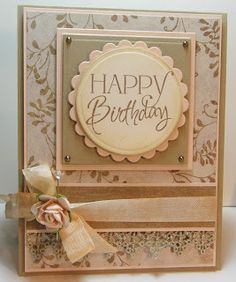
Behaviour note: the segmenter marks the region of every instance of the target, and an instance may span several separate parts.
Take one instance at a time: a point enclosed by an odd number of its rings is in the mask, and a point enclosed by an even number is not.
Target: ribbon
[[[62,195],[57,194],[56,188],[56,184],[49,167],[46,164],[32,168],[28,168],[23,170],[29,192],[20,192],[9,196],[0,195],[0,199],[6,201],[6,218],[23,218],[27,220],[36,219],[39,223],[44,224],[49,231],[54,230],[59,230],[59,234],[63,245],[69,259],[73,263],[91,252],[104,253],[110,253],[117,252],[117,249],[105,241],[87,222],[103,222],[138,223],[154,223],[163,222],[167,223],[180,222],[211,222],[215,221],[216,207],[215,195],[203,196],[199,195],[189,196],[178,196],[150,198],[116,199],[118,200],[104,200],[86,203],[69,203],[67,199]]]
[[[86,223],[84,219],[75,212],[73,207],[63,195],[57,195],[56,184],[49,167],[46,165],[41,165],[36,167],[24,169],[23,172],[29,192],[19,192],[15,194],[5,195],[0,195],[0,199],[6,202],[5,212],[6,218],[11,218],[16,219],[23,218],[27,220],[31,220],[36,219],[38,222],[46,227],[47,231],[53,232],[58,231],[64,248],[66,252],[68,259],[73,263],[77,261],[86,255],[91,252],[102,253],[112,253],[117,252],[117,249],[104,240],[95,230]]]

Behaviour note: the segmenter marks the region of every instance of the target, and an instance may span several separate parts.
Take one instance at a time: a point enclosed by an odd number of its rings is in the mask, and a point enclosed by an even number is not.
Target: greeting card
[[[20,218],[19,247],[20,274],[47,273],[81,273],[138,271],[215,270],[220,268],[221,209],[222,194],[225,73],[226,41],[226,16],[218,13],[193,13],[126,10],[111,10],[41,7],[19,7],[19,154],[20,188],[19,193],[7,197],[6,213],[9,218]]]

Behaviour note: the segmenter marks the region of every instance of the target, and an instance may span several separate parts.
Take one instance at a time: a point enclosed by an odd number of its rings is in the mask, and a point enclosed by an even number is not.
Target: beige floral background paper
[[[93,28],[104,29],[131,29],[165,31],[196,32],[197,43],[196,68],[196,88],[194,132],[194,163],[192,171],[178,171],[160,172],[152,171],[135,173],[127,171],[112,172],[108,171],[99,172],[95,171],[71,172],[64,174],[63,182],[70,182],[76,181],[83,182],[161,182],[168,183],[215,182],[216,168],[217,128],[219,77],[219,62],[221,31],[221,21],[219,17],[207,16],[203,18],[198,16],[194,17],[186,15],[180,18],[175,14],[166,17],[160,16],[146,17],[142,15],[115,15],[89,14],[78,12],[66,12],[66,10],[55,10],[55,12],[45,12],[27,9],[25,23],[26,29],[26,74],[27,106],[26,110],[27,136],[27,165],[31,166],[41,162],[48,162],[51,166],[55,167],[55,86],[56,28],[61,27]]]
[[[128,171],[77,171],[64,173],[62,182],[107,183],[174,183],[178,185],[185,183],[198,183],[207,184],[216,182],[217,149],[218,98],[220,75],[219,71],[221,47],[221,20],[220,16],[209,15],[150,13],[148,17],[144,12],[116,12],[106,11],[102,13],[94,11],[61,9],[48,9],[26,8],[24,24],[25,30],[25,51],[26,107],[25,111],[26,135],[26,153],[25,166],[32,166],[46,161],[54,170],[55,166],[55,115],[56,101],[55,97],[56,75],[56,29],[61,27],[76,28],[143,30],[149,30],[173,32],[195,32],[197,41],[196,52],[196,78],[194,134],[193,150],[194,154],[194,162],[192,171],[140,171],[136,172]],[[27,238],[27,247],[26,265],[28,269],[37,270],[47,268],[91,268],[91,264],[95,269],[101,267],[101,260],[104,267],[140,267],[148,264],[156,267],[172,265],[188,265],[190,255],[195,265],[214,265],[214,232],[199,233],[199,231],[189,235],[180,231],[176,233],[172,231],[166,233],[174,243],[174,239],[187,241],[176,246],[166,243],[167,241],[158,240],[160,234],[155,234],[155,243],[150,240],[155,247],[148,246],[149,251],[145,253],[140,245],[149,243],[144,240],[139,244],[141,234],[128,232],[120,234],[110,232],[102,235],[111,240],[117,236],[128,236],[125,244],[132,242],[132,247],[136,241],[139,246],[134,255],[129,254],[122,243],[119,252],[113,256],[98,256],[93,253],[74,266],[69,263],[60,247],[60,243],[52,238],[46,242],[53,248],[59,244],[53,255],[47,255],[47,249],[39,250],[40,246],[33,242],[41,242],[43,236],[52,236],[45,234],[36,234],[28,233]],[[203,246],[204,252],[198,251],[198,236],[209,238],[210,242]],[[55,260],[55,255],[61,253],[61,258]],[[150,236],[145,231],[142,236]],[[178,252],[178,248],[182,248],[184,243],[184,249]],[[158,253],[157,257],[149,254]],[[54,244],[50,245],[51,239]],[[130,252],[134,252],[131,247]]]

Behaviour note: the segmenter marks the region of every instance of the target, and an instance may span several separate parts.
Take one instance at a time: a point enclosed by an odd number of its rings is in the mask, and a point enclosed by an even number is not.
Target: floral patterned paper
[[[160,172],[152,171],[135,173],[128,171],[106,172],[79,171],[64,173],[63,182],[129,182],[161,182],[168,183],[215,182],[216,168],[217,132],[219,77],[219,60],[221,32],[220,19],[206,16],[202,18],[192,18],[187,15],[183,18],[176,17],[176,15],[168,17],[158,16],[148,17],[135,15],[87,14],[82,14],[74,12],[63,13],[59,10],[52,12],[37,12],[37,8],[33,13],[29,8],[26,14],[26,26],[27,32],[26,45],[27,113],[27,165],[31,166],[44,161],[50,163],[53,168],[55,164],[55,83],[56,28],[61,27],[91,28],[106,29],[133,29],[175,32],[182,31],[196,32],[197,43],[196,68],[196,79],[194,135],[194,163],[192,171],[178,171]],[[34,146],[36,141],[39,146]]]
[[[221,17],[216,15],[197,15],[169,13],[148,14],[141,12],[112,12],[108,11],[100,12],[83,10],[26,8],[24,24],[25,30],[25,71],[26,87],[25,91],[26,107],[25,111],[26,139],[25,165],[32,166],[44,162],[48,163],[55,170],[55,120],[56,98],[56,28],[88,28],[92,29],[145,30],[173,32],[195,32],[197,41],[196,50],[194,136],[193,145],[193,169],[189,171],[75,171],[63,173],[62,182],[70,183],[160,183],[181,185],[183,183],[193,184],[200,183],[205,184],[216,183],[217,149],[218,98],[220,75],[219,69],[221,46]],[[65,270],[123,268],[133,268],[191,266],[214,266],[215,236],[214,231],[186,231],[150,232],[107,232],[102,234],[108,241],[118,246],[119,250],[115,255],[105,254],[90,254],[77,263],[73,265],[67,259],[60,243],[53,234],[33,233],[28,230],[26,238],[26,271]]]

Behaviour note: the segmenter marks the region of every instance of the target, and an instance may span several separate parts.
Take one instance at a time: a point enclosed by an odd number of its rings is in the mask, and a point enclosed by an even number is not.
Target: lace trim
[[[153,232],[103,232],[99,234],[110,243],[118,248],[118,254],[122,253],[128,256],[143,252],[154,258],[159,257],[161,250],[168,248],[172,254],[182,255],[187,246],[192,245],[197,251],[199,255],[203,254],[209,249],[214,248],[215,234],[213,231],[171,231],[167,232],[159,231]],[[48,256],[48,249],[50,249],[50,253],[56,258],[60,260],[69,261],[64,250],[59,237],[56,233],[28,233],[26,237],[26,244],[29,251],[32,256],[34,263],[38,263],[44,256]],[[86,260],[90,259],[88,254]],[[105,254],[109,258],[109,254]]]

